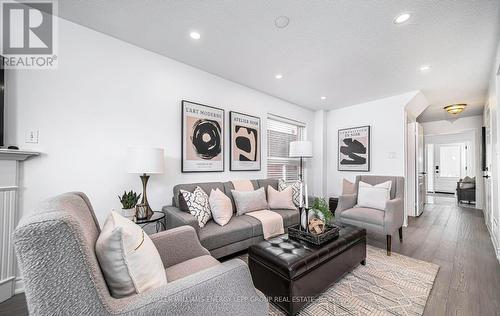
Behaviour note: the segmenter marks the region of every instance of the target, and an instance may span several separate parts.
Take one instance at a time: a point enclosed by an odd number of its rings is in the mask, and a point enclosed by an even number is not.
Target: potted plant
[[[321,220],[326,224],[330,223],[330,222],[333,217],[333,215],[329,209],[326,199],[318,197],[315,197],[313,203],[312,208],[309,210],[308,215],[308,223],[312,218],[317,218]],[[305,229],[306,225],[305,213],[303,213],[301,218],[301,222],[303,229],[304,227]]]
[[[134,219],[133,218],[135,214],[135,207],[141,196],[141,194],[136,194],[138,193],[131,191],[127,193],[128,192],[124,191],[123,195],[118,197],[122,205],[122,215],[127,218],[132,219]]]

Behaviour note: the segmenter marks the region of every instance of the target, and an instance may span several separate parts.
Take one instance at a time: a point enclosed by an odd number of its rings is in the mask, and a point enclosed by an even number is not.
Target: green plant
[[[118,197],[122,205],[123,209],[130,209],[135,207],[137,203],[141,196],[141,194],[138,194],[134,192],[131,189],[131,191],[127,193],[125,190],[123,194],[121,197],[119,195]]]
[[[327,202],[325,198],[315,197],[314,200],[313,204],[312,209],[318,210],[324,216],[326,224],[327,223],[329,223],[331,218],[333,217],[333,215],[329,209],[329,207]]]

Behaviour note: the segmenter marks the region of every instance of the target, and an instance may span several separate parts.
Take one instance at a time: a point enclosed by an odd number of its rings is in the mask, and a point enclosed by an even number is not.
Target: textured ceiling
[[[500,28],[500,1],[487,0],[391,1],[338,0],[296,1],[283,0],[181,1],[150,0],[146,1],[118,0],[59,0],[59,15],[64,18],[233,81],[308,108],[317,109],[332,109],[368,101],[409,91],[421,90],[434,108],[441,109],[445,104],[458,102],[471,104],[469,111],[479,111],[484,102]],[[393,18],[402,12],[411,12],[411,19],[403,25],[394,25]],[[283,15],[291,18],[288,27],[279,30],[274,24],[275,18]],[[193,29],[201,33],[201,40],[195,41],[188,36]],[[439,119],[430,108],[424,115],[425,120]],[[419,67],[424,64],[432,65],[430,71],[421,74]],[[273,77],[278,73],[283,74],[283,79],[277,80]],[[320,100],[320,96],[326,96],[327,100]]]

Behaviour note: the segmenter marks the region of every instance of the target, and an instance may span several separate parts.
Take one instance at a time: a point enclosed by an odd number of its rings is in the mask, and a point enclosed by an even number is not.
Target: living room
[[[29,64],[26,51],[8,50],[3,38],[3,142],[0,150],[1,244],[0,314],[196,314],[205,308],[202,299],[188,303],[182,299],[238,297],[259,302],[204,302],[218,314],[260,314],[341,315],[340,309],[349,313],[442,314],[494,315],[500,308],[497,298],[500,293],[500,235],[498,203],[498,104],[500,52],[500,4],[494,1],[412,2],[336,2],[238,1],[221,3],[214,1],[43,1],[50,7],[1,0],[3,14],[13,5],[51,23],[51,54],[36,52],[46,64]],[[49,207],[42,202],[68,192],[83,192],[90,202],[96,220],[96,239],[112,211],[125,216],[121,208],[132,209],[128,217],[137,222],[139,211],[156,212],[142,221],[163,262],[162,268],[182,262],[183,255],[204,257],[187,277],[166,273],[164,286],[124,298],[116,295],[101,260],[89,270],[101,275],[102,286],[78,299],[72,282],[85,283],[85,273],[71,276],[65,264],[83,264],[44,242],[43,229],[33,232],[26,230],[37,212],[70,204],[66,199]],[[431,129],[438,125],[448,132],[475,116],[477,201],[476,208],[423,204],[424,211],[418,214],[418,152],[409,122]],[[307,244],[282,238],[295,225],[303,234],[311,222],[301,209],[330,203],[326,214],[332,214],[332,223],[358,228],[350,232],[344,227],[334,241],[325,244],[332,257],[322,257]],[[302,257],[276,263],[275,271],[289,271],[287,286],[310,290],[300,304],[274,289],[264,281],[275,261],[263,244],[279,237],[281,245],[294,245]],[[202,224],[199,214],[180,204],[181,189],[193,195],[198,185],[207,196],[219,189],[231,202],[231,212],[223,225],[211,219]],[[368,221],[341,216],[362,202],[344,197],[359,192],[360,183],[376,186],[389,181],[388,199],[376,213],[386,225],[376,224],[368,213]],[[265,205],[254,210],[273,209],[270,195],[293,191],[293,210],[253,215],[239,213],[238,185],[242,191],[264,191]],[[390,265],[400,280],[390,280],[393,287],[403,292],[402,278],[409,277],[421,291],[398,296],[381,286],[374,290],[386,291],[384,303],[371,298],[366,280]],[[207,287],[179,300],[175,288],[217,277],[229,288]],[[194,117],[210,123],[210,133],[199,133],[201,146],[215,140],[215,154],[196,146]],[[62,265],[37,271],[39,265],[51,266],[37,256],[30,242],[52,253]],[[390,213],[398,215],[386,220],[383,214],[390,200],[400,200]],[[467,104],[459,114],[448,114],[445,105]],[[318,255],[317,267],[302,270],[297,261],[308,262]],[[156,234],[178,235],[177,245],[161,240]],[[42,271],[48,275],[62,275],[60,285],[41,276]],[[24,27],[41,40],[45,34],[32,25]],[[237,123],[244,125],[245,141],[239,143]],[[262,224],[278,213],[278,227]],[[231,235],[223,232],[232,223],[240,223]],[[67,304],[54,297],[64,292],[73,293],[66,297]],[[354,278],[357,290],[348,293],[345,289]],[[350,245],[347,250],[338,250],[340,241]],[[66,252],[76,246],[61,241]],[[152,305],[144,304],[150,296],[158,298]],[[316,218],[325,228],[329,222],[320,216]],[[241,232],[248,224],[252,227],[248,236]],[[315,273],[330,274],[323,282]],[[285,302],[273,302],[271,296],[280,296]],[[60,240],[52,235],[46,239],[58,244]],[[338,262],[353,259],[347,268]],[[62,225],[60,238],[69,236]],[[126,207],[119,199],[135,202]],[[486,136],[479,135],[484,125]]]

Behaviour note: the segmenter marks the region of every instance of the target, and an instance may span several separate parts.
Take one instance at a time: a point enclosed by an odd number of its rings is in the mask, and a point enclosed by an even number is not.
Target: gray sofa
[[[356,177],[355,188],[354,194],[350,195],[343,195],[339,197],[339,203],[335,213],[336,219],[342,223],[361,227],[373,232],[381,233],[386,235],[387,250],[387,254],[391,255],[391,237],[395,232],[399,230],[399,237],[401,242],[403,238],[402,229],[404,218],[404,178],[395,176],[382,176],[365,175]],[[387,202],[385,210],[357,207],[357,194],[360,181],[373,185],[379,184],[388,181],[392,182],[390,194],[390,200]]]
[[[192,226],[196,231],[202,245],[209,250],[212,256],[219,258],[244,250],[263,239],[263,234],[261,222],[253,217],[246,215],[239,216],[233,215],[229,223],[224,226],[220,226],[211,220],[201,229],[195,217],[190,214],[186,205],[182,205],[182,199],[179,199],[180,189],[186,190],[191,192],[199,185],[208,195],[214,189],[218,188],[228,196],[233,202],[233,214],[236,210],[231,192],[234,188],[232,182],[211,182],[209,183],[202,183],[180,184],[174,186],[172,206],[166,206],[162,208],[166,215],[167,227],[168,229],[186,225]],[[298,224],[299,218],[299,214],[298,210],[273,210],[281,215],[283,219],[285,230],[290,226]],[[267,186],[270,185],[277,190],[278,184],[278,180],[264,179],[251,180],[255,190],[263,186],[267,192]]]
[[[268,315],[268,300],[254,288],[249,269],[243,261],[236,259],[221,263],[209,255],[208,251],[201,246],[193,228],[186,226],[151,235],[151,238],[158,250],[166,270],[168,284],[158,288],[124,298],[116,299],[111,296],[98,263],[94,248],[100,229],[89,200],[83,193],[67,193],[46,201],[32,214],[23,218],[14,233],[14,242],[19,264],[23,277],[27,302],[30,315]]]

